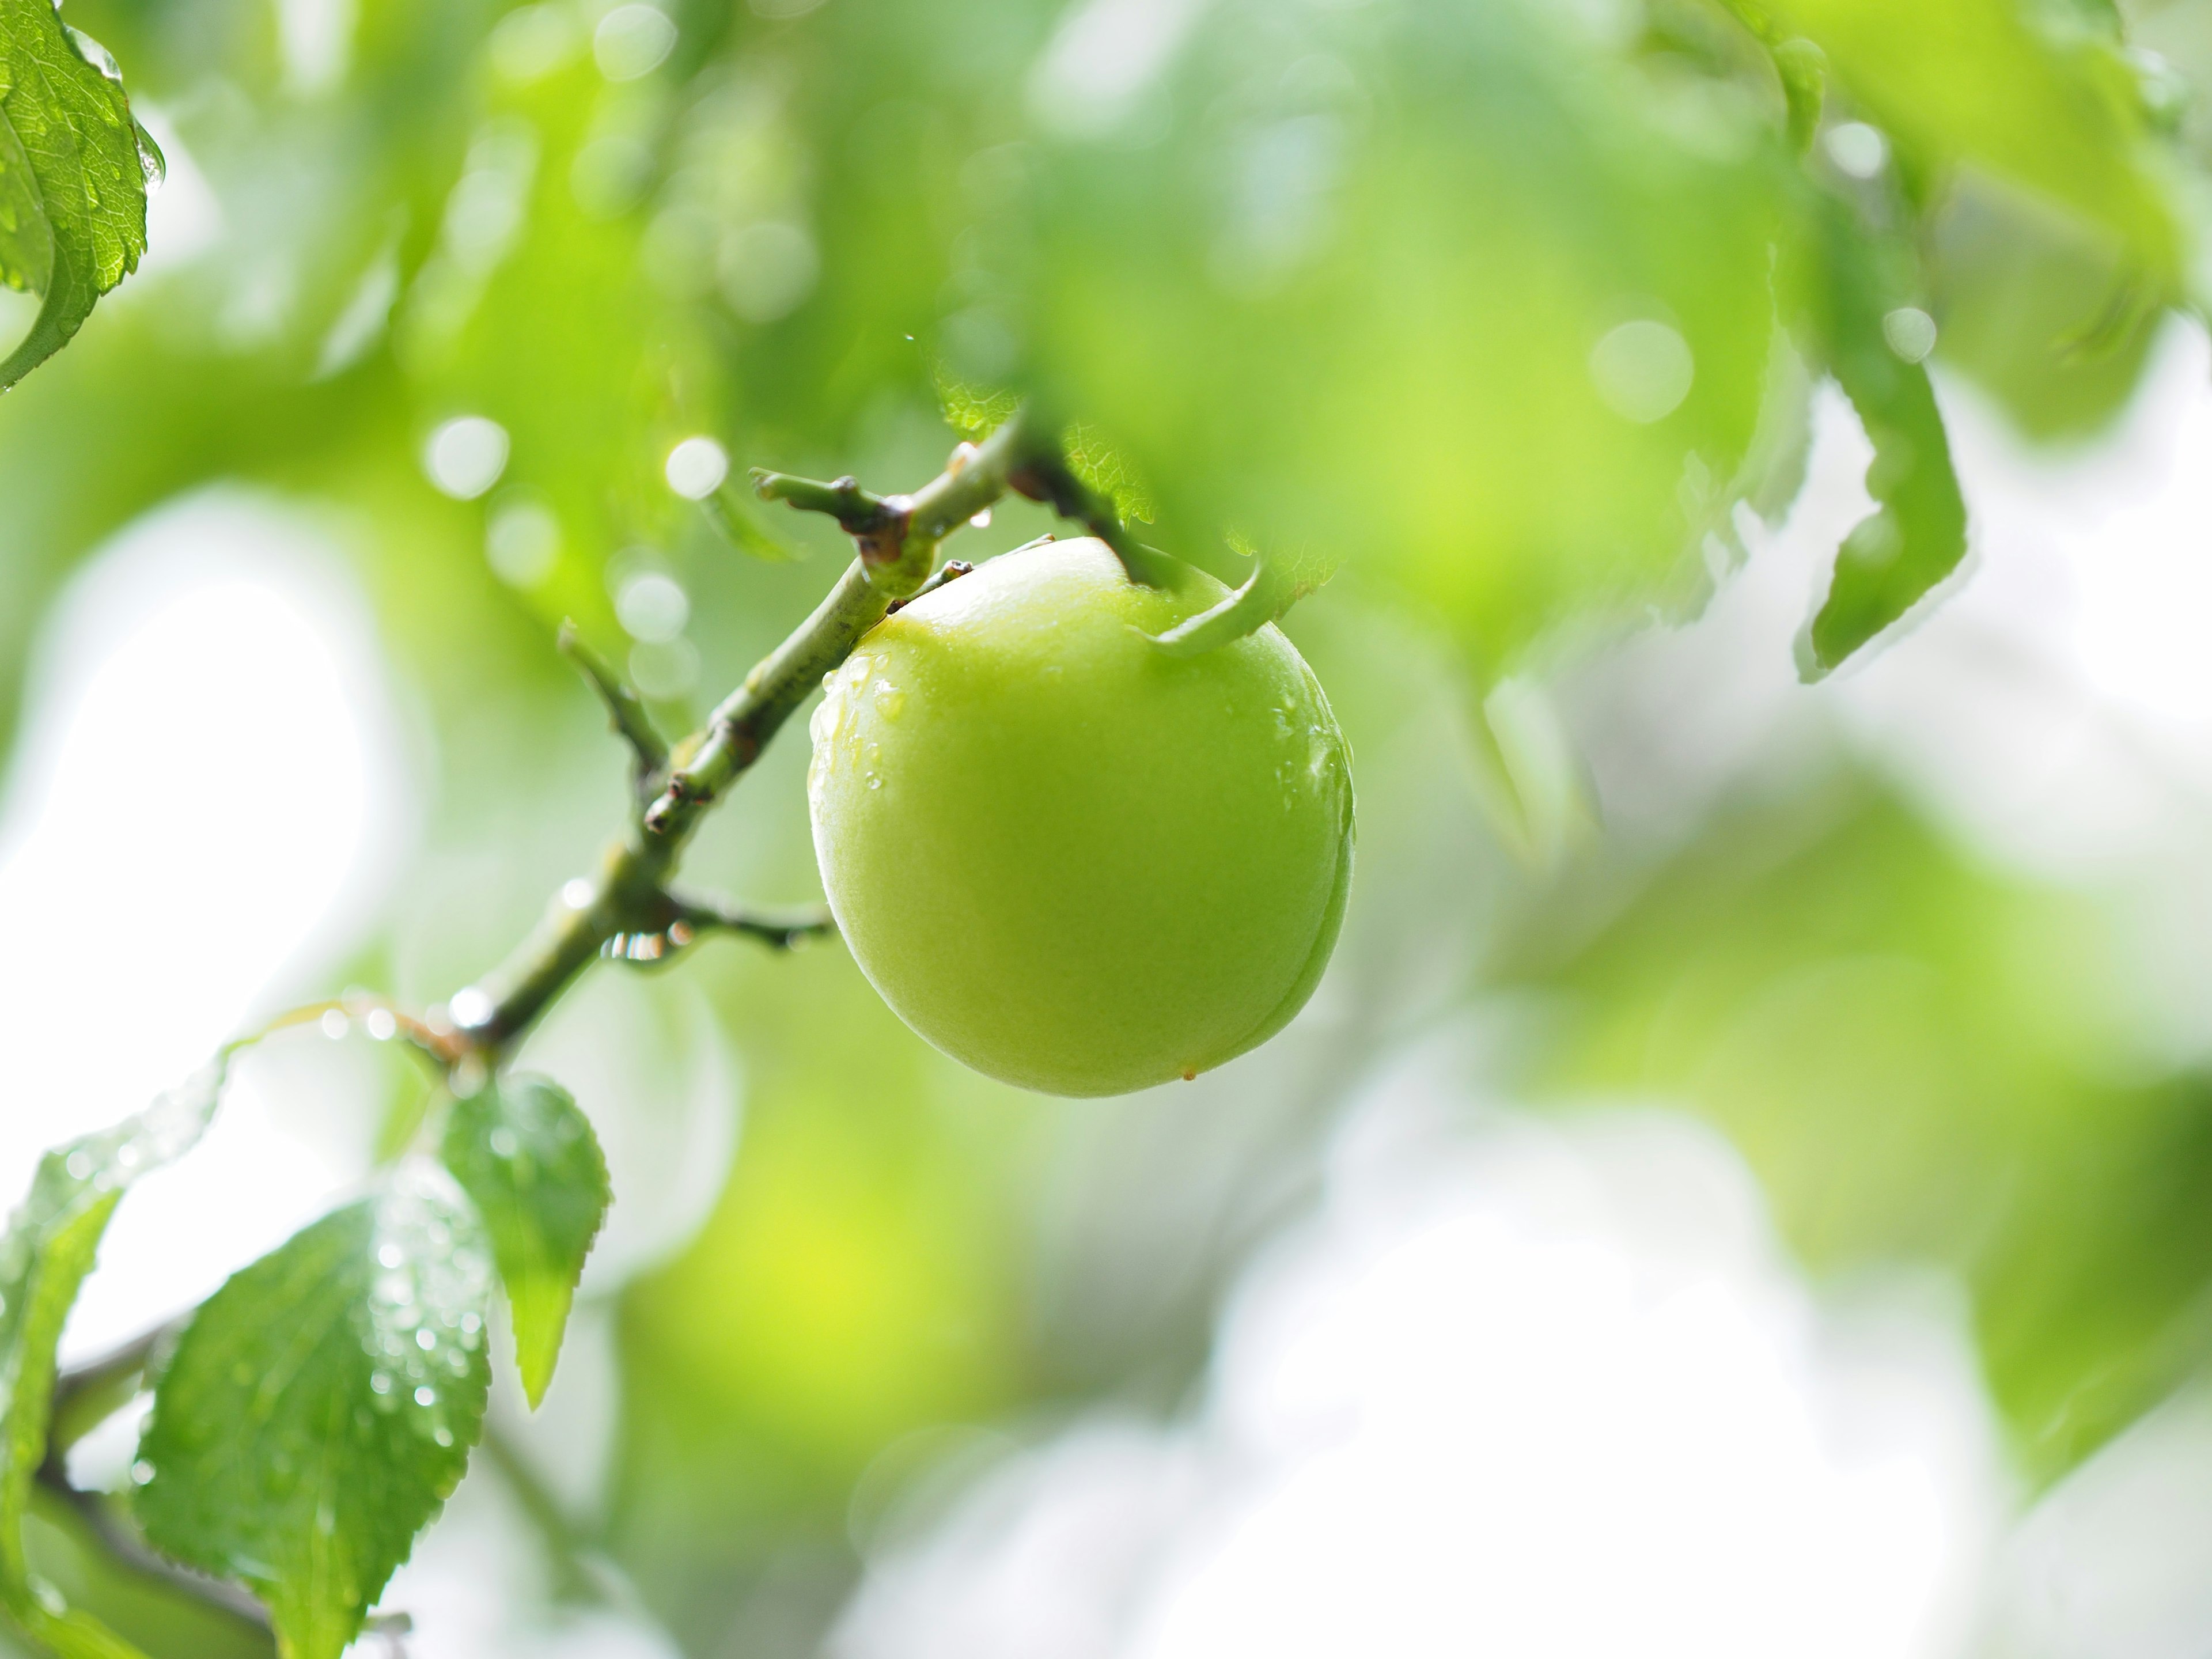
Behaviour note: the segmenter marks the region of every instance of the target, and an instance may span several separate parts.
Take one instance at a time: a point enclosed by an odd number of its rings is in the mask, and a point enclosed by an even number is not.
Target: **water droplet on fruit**
[[[866,778],[866,786],[871,791],[881,789],[882,785],[882,778],[878,775],[871,772]]]
[[[886,720],[896,721],[902,716],[906,701],[906,693],[884,680],[878,679],[873,688],[873,700],[878,714]]]

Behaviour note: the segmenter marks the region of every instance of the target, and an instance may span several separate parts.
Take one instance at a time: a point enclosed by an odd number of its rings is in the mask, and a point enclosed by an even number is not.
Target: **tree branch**
[[[68,1506],[112,1561],[132,1572],[157,1582],[172,1591],[228,1614],[264,1633],[272,1628],[268,1612],[252,1593],[239,1586],[201,1574],[172,1562],[149,1547],[130,1525],[117,1515],[112,1502],[101,1493],[82,1491],[70,1483],[58,1455],[50,1456],[35,1475],[39,1485]]]
[[[1136,541],[1109,500],[1083,482],[1069,466],[1056,441],[1024,443],[1008,477],[1007,486],[1024,496],[1051,506],[1060,516],[1078,521],[1114,550],[1132,580],[1148,587],[1176,586],[1184,568],[1170,556]]]
[[[641,795],[647,795],[668,759],[667,746],[635,691],[614,674],[611,667],[581,640],[573,620],[564,620],[556,639],[556,647],[574,663],[606,708],[613,731],[628,744],[633,753],[636,787]]]
[[[1182,566],[1131,539],[1109,506],[1067,469],[1054,434],[1030,430],[1019,412],[980,445],[961,444],[943,473],[911,495],[874,496],[848,477],[825,484],[773,472],[755,475],[761,495],[831,515],[854,538],[860,555],[810,617],[760,663],[714,712],[706,727],[670,750],[630,690],[564,625],[559,645],[591,682],[634,757],[639,800],[630,821],[604,848],[595,878],[566,883],[531,936],[491,973],[418,1021],[380,1004],[369,1013],[392,1015],[391,1028],[446,1069],[492,1064],[586,966],[604,954],[646,962],[684,948],[708,931],[735,932],[785,950],[836,930],[821,907],[769,911],[671,893],[668,884],[689,840],[707,812],[820,683],[887,612],[971,568],[957,561],[936,569],[939,544],[1012,489],[1079,520],[1113,547],[1134,580],[1155,585],[1173,581]],[[247,1592],[172,1564],[150,1550],[102,1495],[78,1491],[66,1479],[66,1449],[143,1389],[179,1320],[57,1379],[49,1451],[38,1481],[70,1505],[115,1560],[268,1630],[267,1613]],[[335,1002],[293,1011],[240,1043],[289,1024],[352,1009]],[[405,1625],[398,1616],[364,1627],[396,1643]],[[492,1453],[514,1478],[514,1462],[495,1443]]]
[[[979,446],[961,445],[944,472],[911,495],[877,496],[848,478],[824,484],[774,472],[757,475],[761,494],[834,517],[853,537],[860,554],[807,620],[756,666],[714,712],[704,729],[678,745],[660,773],[659,792],[604,850],[596,878],[564,886],[531,937],[489,975],[454,995],[447,1008],[459,1055],[491,1059],[532,1024],[576,975],[619,939],[629,960],[655,960],[666,946],[635,955],[638,939],[665,936],[671,922],[725,927],[784,945],[820,931],[811,921],[798,925],[714,909],[696,919],[672,916],[667,888],[688,841],[714,803],[755,761],[781,726],[896,601],[913,596],[932,579],[940,543],[1005,494],[1017,463],[1036,477],[1056,476],[1057,448],[1030,436],[1018,413]]]
[[[732,905],[708,899],[678,900],[677,916],[668,930],[671,941],[680,947],[708,931],[730,931],[759,939],[776,949],[790,950],[807,940],[836,933],[836,925],[825,906],[805,906],[771,909]]]
[[[52,1401],[48,1436],[49,1460],[59,1460],[71,1447],[144,1389],[155,1359],[183,1331],[186,1317],[171,1319],[99,1358],[59,1373]]]

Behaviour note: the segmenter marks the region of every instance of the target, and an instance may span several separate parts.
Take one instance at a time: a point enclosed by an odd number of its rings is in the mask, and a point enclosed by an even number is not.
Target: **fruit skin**
[[[888,1004],[926,1040],[980,1072],[1036,1091],[1080,1097],[1123,1093],[1209,1069],[1255,1046],[1285,1024],[1310,997],[1337,939],[1352,873],[1354,816],[1348,751],[1318,681],[1275,626],[1194,659],[1170,658],[1146,639],[1223,598],[1226,590],[1200,572],[1173,592],[1136,586],[1103,543],[1085,538],[1038,545],[994,559],[890,616],[860,641],[813,716],[809,795],[815,843],[828,898],[854,958]]]

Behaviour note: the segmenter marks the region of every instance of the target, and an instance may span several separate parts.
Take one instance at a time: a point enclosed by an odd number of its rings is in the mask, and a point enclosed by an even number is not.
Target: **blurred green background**
[[[611,1076],[720,1056],[743,1127],[716,1142],[698,1224],[600,1287],[611,1446],[572,1492],[555,1443],[489,1459],[535,1505],[548,1601],[620,1607],[697,1656],[812,1653],[861,1572],[856,1514],[992,1433],[1115,1405],[1170,1413],[1203,1374],[1215,1305],[1258,1242],[1310,1200],[1327,1134],[1358,1080],[1421,1034],[1480,1012],[1489,1085],[1525,1103],[1651,1098],[1710,1118],[1757,1175],[1787,1249],[1818,1284],[1901,1261],[1956,1277],[2011,1466],[2028,1492],[2063,1475],[2212,1359],[2212,1052],[2189,1018],[2202,708],[2181,696],[2099,857],[2018,846],[2051,797],[1979,790],[1986,718],[2063,749],[2050,686],[1914,669],[1975,659],[1935,618],[1818,690],[1797,687],[1790,650],[1865,500],[1858,423],[1825,378],[1853,343],[1800,295],[1868,287],[1878,317],[1927,321],[1973,530],[1961,604],[2005,565],[2055,469],[2108,507],[2143,493],[2116,454],[2165,442],[2212,472],[2204,428],[2137,401],[2204,376],[2197,303],[2212,8],[2196,0],[70,0],[68,19],[112,50],[171,164],[146,261],[65,351],[0,402],[0,732],[36,728],[27,663],[78,568],[139,515],[218,483],[301,515],[341,551],[401,706],[421,823],[343,961],[270,983],[267,1006],[361,984],[428,1004],[495,962],[622,810],[622,759],[552,638],[564,617],[635,676],[671,729],[692,721],[819,597],[844,555],[825,525],[732,502],[795,559],[755,558],[663,477],[673,446],[703,434],[747,465],[912,489],[945,462],[949,389],[1021,387],[1079,421],[1172,552],[1232,574],[1231,539],[1338,569],[1285,624],[1328,685],[1356,752],[1362,859],[1343,945],[1315,1007],[1271,1048],[1187,1088],[1080,1105],[1024,1097],[967,1074],[906,1033],[834,945],[781,959],[725,942],[617,994],[628,1014],[590,1027]],[[702,838],[693,878],[763,901],[817,895],[793,731]],[[1826,66],[1825,107],[1801,156],[1769,44],[1811,39]],[[1017,502],[951,550],[975,558],[1048,527]],[[472,471],[448,445],[459,416],[496,422],[506,447]],[[288,757],[272,750],[235,798],[243,816],[284,797]],[[157,1651],[230,1651],[149,1604]],[[2205,557],[2207,520],[2175,509],[2176,567]],[[2075,805],[2103,775],[2027,769]]]

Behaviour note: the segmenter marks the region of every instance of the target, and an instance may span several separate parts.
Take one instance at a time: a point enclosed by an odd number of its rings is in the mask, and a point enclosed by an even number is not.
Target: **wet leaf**
[[[489,1381],[484,1330],[491,1267],[477,1218],[440,1169],[420,1159],[401,1166],[380,1190],[319,1220],[233,1277],[195,1314],[159,1384],[142,1444],[137,1515],[151,1541],[188,1566],[246,1583],[269,1606],[284,1659],[337,1659],[413,1542],[458,1483],[481,1427]]]
[[[46,1456],[59,1336],[122,1193],[136,1177],[179,1156],[196,1142],[211,1112],[222,1074],[218,1064],[115,1128],[79,1139],[44,1155],[29,1192],[0,1237],[0,1599],[15,1620],[49,1647],[67,1656],[130,1656],[138,1651],[89,1614],[67,1607],[57,1590],[32,1574],[24,1550],[23,1525],[33,1480]]]
[[[1827,367],[1853,404],[1875,453],[1865,481],[1878,509],[1854,527],[1838,550],[1831,585],[1801,647],[1801,673],[1808,680],[1825,675],[1901,617],[1957,568],[1966,552],[1966,515],[1943,423],[1925,368],[1901,353],[1899,317],[1925,321],[1923,314],[1893,303],[1899,296],[1884,283],[1876,249],[1840,201],[1828,206],[1826,253],[1803,320]]]
[[[532,1406],[539,1403],[553,1373],[576,1285],[612,1197],[605,1159],[589,1122],[565,1090],[544,1077],[508,1076],[454,1104],[441,1149],[446,1165],[473,1199],[483,1218],[512,1310],[519,1371]]]
[[[50,0],[0,0],[0,281],[41,291],[44,303],[28,335],[0,366],[0,390],[12,385],[72,337],[96,301],[135,268],[146,247],[147,184],[161,171],[160,154],[134,119],[124,88],[103,49],[64,25]]]

